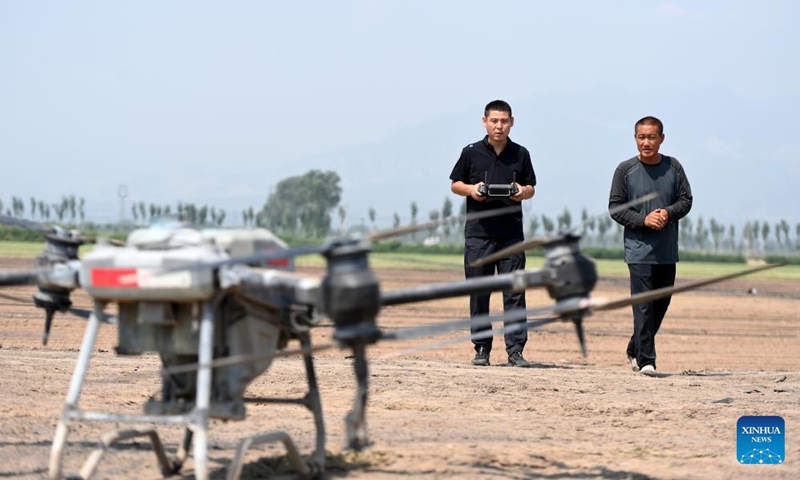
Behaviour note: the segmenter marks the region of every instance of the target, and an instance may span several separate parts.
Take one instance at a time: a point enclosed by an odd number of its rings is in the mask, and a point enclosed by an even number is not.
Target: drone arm
[[[0,273],[0,286],[29,285],[34,285],[39,283],[42,272],[34,271],[9,271]]]
[[[302,276],[289,272],[272,269],[254,268],[242,266],[237,266],[228,270],[226,274],[221,274],[221,278],[226,278],[227,283],[239,283],[243,285],[258,286],[269,288],[285,288],[295,290],[300,298],[307,297],[306,300],[315,299],[318,294],[320,287],[320,280]]]
[[[52,267],[38,267],[33,269],[16,271],[9,271],[0,273],[0,286],[25,285],[37,285],[44,288],[61,288],[69,290],[73,290],[79,287],[78,278],[78,272],[81,264],[77,261],[71,261],[61,264],[56,264]]]
[[[79,278],[79,273],[81,266],[80,260],[72,260],[66,263],[55,265],[51,271],[46,274],[44,283],[39,286],[48,287],[56,287],[66,289],[71,291],[80,287]]]
[[[269,269],[253,268],[241,265],[236,265],[229,268],[221,268],[219,276],[221,288],[231,288],[237,286],[249,287],[264,291],[277,291],[288,295],[294,304],[311,305],[318,308],[322,305],[321,280],[298,276],[290,272]]]
[[[411,288],[383,292],[381,296],[381,302],[383,306],[387,306],[446,298],[481,293],[505,290],[521,291],[527,288],[547,286],[550,282],[550,270],[543,269],[541,270],[518,270],[510,273],[498,275],[473,278],[468,280],[415,287]]]

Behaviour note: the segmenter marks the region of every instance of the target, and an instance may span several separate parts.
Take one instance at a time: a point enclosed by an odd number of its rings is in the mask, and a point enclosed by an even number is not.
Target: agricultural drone
[[[581,321],[593,311],[619,308],[764,269],[768,266],[612,301],[589,298],[598,278],[594,261],[579,250],[580,235],[568,232],[523,242],[498,255],[539,247],[544,250],[545,262],[542,268],[384,292],[369,262],[370,242],[440,225],[512,213],[520,207],[504,207],[489,211],[375,233],[364,238],[340,237],[320,246],[290,247],[266,229],[234,230],[199,230],[176,224],[134,230],[123,245],[101,241],[80,260],[77,247],[90,240],[80,234],[0,216],[0,222],[46,232],[46,246],[31,270],[0,272],[0,285],[37,285],[34,304],[45,311],[45,343],[54,313],[71,311],[70,292],[83,288],[94,300],[85,333],[51,449],[49,478],[63,478],[63,455],[70,424],[86,420],[148,424],[140,429],[109,431],[84,464],[79,477],[90,478],[109,447],[116,441],[148,435],[164,476],[178,473],[192,450],[195,477],[209,479],[208,444],[209,419],[245,420],[247,402],[298,404],[311,410],[316,431],[315,448],[311,456],[301,456],[289,434],[279,431],[243,438],[228,468],[227,479],[240,477],[244,456],[250,445],[282,441],[297,472],[314,477],[324,473],[326,437],[313,353],[324,348],[338,347],[351,349],[357,386],[352,408],[345,418],[348,448],[361,449],[368,444],[365,410],[368,396],[368,361],[365,348],[377,342],[422,338],[469,327],[471,321],[541,318],[505,328],[531,328],[562,319],[574,323],[583,354],[586,346]],[[118,355],[158,352],[163,365],[160,397],[148,400],[141,415],[83,411],[78,404],[101,321],[109,304],[117,304]],[[517,290],[544,287],[555,304],[539,308],[385,332],[376,321],[382,307],[492,291]],[[275,357],[302,355],[309,391],[301,398],[249,398],[244,395],[248,384],[267,370]],[[294,257],[310,254],[323,255],[327,269],[320,279],[294,273]],[[153,424],[181,425],[185,431],[176,453],[168,455]],[[312,346],[311,329],[332,320],[334,343]],[[299,348],[287,349],[290,341],[298,340]],[[490,336],[504,330],[482,332]],[[481,262],[496,261],[495,255]],[[620,207],[628,208],[642,199]]]

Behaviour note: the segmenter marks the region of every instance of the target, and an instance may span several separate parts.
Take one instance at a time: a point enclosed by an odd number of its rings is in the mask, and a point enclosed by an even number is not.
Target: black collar
[[[489,142],[488,135],[485,135],[485,136],[481,143],[488,149],[494,152],[494,146]],[[514,143],[509,136],[508,138],[507,136],[507,143],[501,153],[504,152],[510,148]]]

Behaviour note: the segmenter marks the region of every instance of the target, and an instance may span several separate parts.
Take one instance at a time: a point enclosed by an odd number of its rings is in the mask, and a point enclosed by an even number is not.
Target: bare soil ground
[[[398,356],[401,351],[430,341],[384,342],[370,348],[370,391],[368,419],[373,446],[362,452],[345,452],[343,416],[351,407],[355,385],[347,351],[331,350],[315,355],[328,435],[328,478],[379,479],[430,478],[486,479],[563,478],[650,479],[800,478],[800,358],[800,283],[742,280],[676,296],[657,340],[661,378],[649,378],[632,373],[623,355],[632,327],[630,309],[599,313],[585,320],[590,356],[582,359],[572,326],[560,323],[530,333],[525,355],[536,364],[529,369],[507,367],[502,337],[495,338],[491,368],[470,366],[473,351],[469,341]],[[50,447],[83,334],[84,321],[65,316],[57,317],[48,347],[40,346],[41,313],[33,308],[0,297],[0,478],[45,478]],[[138,414],[145,399],[159,391],[158,356],[116,357],[116,328],[103,324],[81,400],[83,409]],[[280,429],[291,434],[304,454],[312,452],[314,433],[311,415],[301,407],[252,404],[245,422],[212,422],[210,459],[215,478],[222,478],[241,437]],[[739,465],[736,458],[736,421],[743,415],[780,415],[787,425],[786,463],[767,466]],[[468,299],[462,298],[384,309],[378,321],[386,331],[448,320],[468,314]],[[124,442],[106,454],[97,478],[161,478],[148,441]],[[250,385],[249,394],[256,397],[301,396],[307,391],[300,358],[283,358]],[[85,422],[72,427],[65,456],[66,472],[76,473],[104,431],[127,426]],[[280,445],[254,447],[248,456],[243,478],[293,477]],[[380,270],[383,289],[461,279],[460,273],[417,270]],[[595,296],[626,297],[626,279],[603,279],[595,290]],[[162,428],[163,439],[173,452],[181,436],[178,428]],[[528,306],[549,304],[543,291],[528,291]],[[29,260],[0,260],[1,268],[24,268]],[[29,298],[34,289],[15,287],[1,292]],[[77,307],[89,307],[89,297],[80,292],[72,297]],[[317,329],[314,343],[329,341],[330,329]],[[189,459],[181,474],[191,477],[193,464]],[[493,295],[493,311],[500,311],[500,294]],[[457,338],[469,332],[458,332],[433,339]],[[756,285],[758,295],[743,294]],[[303,269],[307,274],[320,274],[318,269]]]

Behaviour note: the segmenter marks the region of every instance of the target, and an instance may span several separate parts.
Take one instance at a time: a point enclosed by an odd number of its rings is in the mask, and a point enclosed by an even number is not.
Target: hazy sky
[[[119,216],[118,185],[128,185],[129,200],[164,203],[191,201],[227,208],[229,217],[239,220],[242,207],[262,205],[271,186],[287,176],[327,166],[327,157],[343,179],[344,202],[358,219],[373,205],[387,224],[393,211],[406,218],[410,201],[418,201],[421,213],[440,206],[449,191],[448,175],[462,146],[481,137],[480,117],[483,104],[498,97],[511,102],[517,122],[511,137],[530,148],[541,184],[533,204],[543,212],[568,206],[602,212],[615,165],[636,152],[631,133],[634,120],[648,114],[666,117],[667,139],[663,151],[681,158],[698,197],[694,214],[734,221],[762,216],[800,222],[798,200],[780,201],[781,194],[795,194],[800,182],[800,81],[800,4],[794,1],[455,1],[357,1],[237,2],[159,1],[121,2],[0,1],[0,196],[7,205],[12,195],[56,201],[69,192],[86,198],[89,218],[109,220]],[[387,175],[375,181],[347,159],[348,151]],[[360,182],[373,182],[373,190],[359,190]],[[423,173],[431,180],[410,182]]]

